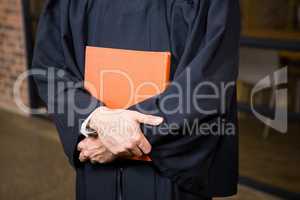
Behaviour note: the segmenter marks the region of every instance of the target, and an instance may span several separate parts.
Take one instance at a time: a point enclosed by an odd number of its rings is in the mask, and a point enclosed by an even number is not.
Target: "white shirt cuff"
[[[96,131],[89,128],[88,129],[88,125],[92,116],[93,116],[93,111],[88,117],[82,124],[81,126],[80,133],[86,137],[90,137],[88,136],[93,135],[97,133]]]

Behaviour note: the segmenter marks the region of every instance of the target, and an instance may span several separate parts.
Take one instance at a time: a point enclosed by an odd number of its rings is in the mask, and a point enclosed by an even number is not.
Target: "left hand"
[[[100,164],[112,162],[116,157],[104,146],[99,138],[91,137],[87,137],[89,138],[86,138],[79,143],[77,148],[80,152],[79,159],[81,162],[85,162],[85,161],[89,160],[93,163],[102,163]]]
[[[111,109],[104,107],[98,107],[93,113],[89,123],[90,128],[97,131],[99,137],[106,148],[115,155],[121,157],[131,156],[135,156],[139,157],[145,154],[149,154],[151,151],[151,145],[143,133],[140,127],[140,123],[154,126],[158,126],[163,122],[163,118],[158,116],[148,115],[135,111],[119,109]]]

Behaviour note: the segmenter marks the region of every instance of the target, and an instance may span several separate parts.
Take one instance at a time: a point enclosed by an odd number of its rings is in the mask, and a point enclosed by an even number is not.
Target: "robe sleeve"
[[[74,167],[79,163],[76,148],[78,143],[82,136],[80,134],[80,125],[98,105],[102,104],[83,90],[83,77],[79,67],[84,68],[79,65],[74,58],[74,51],[72,47],[72,36],[68,30],[68,4],[68,0],[48,0],[45,6],[39,22],[37,37],[35,47],[31,73],[38,88],[40,97],[47,106],[48,112],[56,126],[66,154]]]
[[[157,127],[141,125],[142,130],[153,147],[150,155],[156,168],[162,175],[170,178],[183,190],[200,195],[202,190],[209,182],[209,170],[213,161],[215,153],[223,137],[230,137],[237,132],[236,127],[236,90],[235,83],[238,72],[238,56],[240,28],[238,0],[185,0],[190,4],[183,7],[192,6],[196,16],[191,18],[191,12],[183,13],[185,24],[189,24],[186,41],[180,56],[173,80],[169,87],[161,94],[131,107],[130,109],[149,114],[159,115],[164,118],[164,123]],[[225,129],[223,133],[216,134],[220,122],[232,123],[235,128]],[[214,98],[216,91],[220,92],[218,98]],[[174,33],[178,36],[182,33],[178,27],[178,32]],[[175,13],[178,21],[180,12]],[[200,95],[207,95],[207,99],[202,97]],[[171,54],[176,57],[176,52]],[[174,49],[181,46],[173,46]],[[198,94],[200,98],[195,98]],[[214,111],[210,113],[206,111]]]

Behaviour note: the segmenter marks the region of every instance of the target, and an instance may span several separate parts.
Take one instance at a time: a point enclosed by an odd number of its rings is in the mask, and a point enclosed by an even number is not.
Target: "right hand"
[[[100,139],[95,137],[90,137],[86,138],[79,143],[77,147],[78,151],[80,151],[79,159],[82,163],[83,162],[90,160],[93,163],[102,163],[100,164],[112,162],[112,161],[117,158],[109,151],[104,147]]]
[[[163,118],[151,115],[147,115],[134,111],[118,109],[110,109],[106,107],[98,107],[93,113],[89,125],[90,127],[98,132],[98,136],[101,140],[104,146],[112,153],[117,156],[130,156],[137,156],[139,157],[145,154],[149,154],[151,151],[151,145],[145,137],[140,128],[140,123],[156,126],[163,122]]]

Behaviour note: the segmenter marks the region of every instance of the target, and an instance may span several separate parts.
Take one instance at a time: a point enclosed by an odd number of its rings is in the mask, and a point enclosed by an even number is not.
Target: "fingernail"
[[[147,148],[145,154],[149,154],[151,152],[152,148],[149,148],[148,150]]]
[[[155,119],[155,123],[158,125],[162,123],[163,122],[163,118],[160,117]]]

